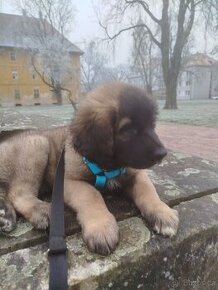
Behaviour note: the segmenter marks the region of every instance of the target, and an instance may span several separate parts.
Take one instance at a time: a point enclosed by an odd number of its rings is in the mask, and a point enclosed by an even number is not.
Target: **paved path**
[[[166,123],[158,122],[157,130],[162,140],[166,147],[172,150],[189,154],[213,161],[218,161],[218,128],[213,128],[197,126],[185,125],[177,123]],[[0,110],[0,130],[10,130],[20,128],[38,128],[51,127],[68,123],[70,121],[72,114],[72,107],[68,106],[58,107],[46,106],[41,108],[39,113],[38,108],[32,107],[21,108],[20,111],[18,109],[10,108],[4,110]]]
[[[170,123],[159,123],[157,127],[157,131],[162,141],[168,149],[171,149],[175,151],[182,152],[210,160],[218,162],[218,128],[213,128],[193,126],[180,124]]]

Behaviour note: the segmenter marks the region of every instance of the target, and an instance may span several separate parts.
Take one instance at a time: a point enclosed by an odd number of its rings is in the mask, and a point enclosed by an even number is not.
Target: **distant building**
[[[218,94],[218,62],[214,59],[207,55],[202,53],[197,53],[192,55],[185,60],[179,77],[177,89],[177,100],[203,99],[209,99],[214,96]]]
[[[33,69],[31,69],[30,62],[30,51],[26,48],[24,36],[18,32],[22,31],[22,27],[24,20],[31,30],[32,23],[38,20],[34,18],[27,17],[26,15],[13,15],[0,13],[0,93],[0,106],[15,105],[23,105],[46,104],[56,103],[56,100],[51,90],[41,79]],[[77,98],[80,93],[80,56],[82,52],[80,49],[65,38],[64,40],[69,50],[65,52],[70,54],[72,60],[72,64],[77,70],[77,75],[76,73],[73,80],[69,85],[68,89],[73,93],[72,98]],[[62,102],[67,102],[69,101],[65,95]],[[34,45],[30,48],[34,49]]]

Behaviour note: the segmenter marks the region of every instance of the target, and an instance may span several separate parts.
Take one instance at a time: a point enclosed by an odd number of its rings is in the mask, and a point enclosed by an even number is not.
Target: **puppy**
[[[121,188],[132,199],[151,228],[158,233],[168,236],[172,236],[176,233],[178,224],[178,216],[176,211],[170,208],[160,200],[152,183],[144,170],[161,161],[166,154],[166,150],[155,133],[156,107],[153,101],[147,97],[143,90],[123,83],[108,83],[89,93],[78,109],[72,123],[68,126],[47,130],[37,130],[18,134],[3,141],[0,146],[0,230],[4,232],[10,231],[14,228],[16,220],[16,211],[20,213],[37,228],[42,229],[46,228],[49,222],[50,204],[38,198],[39,189],[46,182],[52,186],[59,157],[63,148],[65,148],[65,168],[64,195],[65,203],[75,210],[82,229],[83,238],[90,250],[103,255],[108,255],[114,250],[119,240],[118,227],[114,216],[109,212],[101,195],[100,190],[110,190],[114,188]],[[89,165],[94,163],[102,171],[97,177],[92,171]],[[121,173],[108,180],[104,175],[111,175],[111,172]],[[95,184],[98,178],[105,181],[103,185]]]

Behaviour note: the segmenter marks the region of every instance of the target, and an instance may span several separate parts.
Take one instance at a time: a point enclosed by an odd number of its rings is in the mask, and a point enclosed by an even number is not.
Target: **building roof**
[[[184,62],[185,67],[196,66],[210,66],[214,65],[217,61],[213,58],[207,55],[208,54],[200,53],[198,53],[188,56]]]
[[[34,38],[34,32],[40,24],[39,18],[30,17],[23,15],[16,15],[10,14],[0,13],[0,47],[21,48],[27,48],[26,42],[27,34],[32,36],[28,38],[28,44],[29,48],[36,48],[36,43],[33,38]],[[46,21],[45,21],[47,29],[51,31],[55,31],[56,35],[63,41],[63,44],[68,52],[82,54],[83,52],[75,45],[66,38],[63,38],[59,32],[55,29]],[[25,28],[25,34],[23,33]],[[29,40],[32,39],[32,41]]]

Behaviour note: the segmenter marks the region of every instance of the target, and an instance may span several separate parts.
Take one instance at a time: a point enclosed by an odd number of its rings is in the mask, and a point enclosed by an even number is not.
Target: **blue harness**
[[[124,167],[119,168],[109,171],[104,170],[94,163],[90,162],[86,157],[82,157],[84,162],[92,173],[95,175],[95,187],[99,189],[104,187],[106,185],[107,181],[108,180],[119,176],[125,173],[126,173],[126,168]]]

